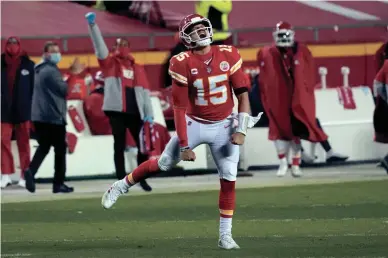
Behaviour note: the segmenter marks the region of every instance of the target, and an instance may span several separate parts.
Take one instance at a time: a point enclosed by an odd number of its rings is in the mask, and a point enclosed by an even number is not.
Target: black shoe
[[[74,188],[72,187],[68,187],[67,185],[63,184],[61,185],[53,185],[53,193],[69,193],[74,192]]]
[[[350,157],[339,154],[334,154],[332,155],[326,159],[326,162],[329,163],[343,162],[347,160]]]
[[[139,183],[143,190],[147,192],[148,192],[152,191],[152,187],[145,181],[147,180],[141,180]]]
[[[253,174],[251,172],[243,171],[242,172],[238,172],[237,175],[237,177],[253,177]]]
[[[381,165],[386,171],[388,175],[388,155],[384,157],[381,162]]]
[[[36,189],[35,185],[35,181],[34,176],[31,171],[32,170],[27,169],[24,174],[24,178],[26,182],[26,188],[29,192],[34,193]]]

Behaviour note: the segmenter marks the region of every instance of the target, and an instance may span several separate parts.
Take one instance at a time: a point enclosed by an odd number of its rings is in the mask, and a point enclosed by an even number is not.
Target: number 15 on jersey
[[[228,91],[227,87],[228,75],[226,74],[222,74],[220,75],[212,76],[205,78],[201,78],[197,79],[193,82],[193,86],[197,89],[197,96],[194,103],[198,106],[208,106],[209,102],[213,105],[218,105],[222,104],[226,102],[228,98]]]

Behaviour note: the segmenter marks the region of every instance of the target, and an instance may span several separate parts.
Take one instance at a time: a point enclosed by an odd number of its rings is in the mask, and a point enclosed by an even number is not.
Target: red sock
[[[278,154],[278,158],[281,159],[283,159],[285,156],[285,154]]]
[[[295,166],[299,166],[300,164],[300,157],[294,157],[292,160],[292,165]]]
[[[221,189],[220,187],[219,200],[219,204],[220,216],[226,218],[232,218],[234,212],[235,206],[235,181],[228,181],[224,179],[220,179]]]
[[[156,173],[160,172],[160,170],[158,166],[158,159],[152,159],[145,162],[144,162],[137,167],[133,172],[126,176],[126,180],[129,185],[133,185],[140,181],[140,180],[145,179]]]

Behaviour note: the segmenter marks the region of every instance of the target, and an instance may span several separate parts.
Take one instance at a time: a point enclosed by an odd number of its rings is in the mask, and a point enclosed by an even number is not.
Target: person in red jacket
[[[89,33],[93,44],[100,68],[104,74],[105,78],[103,110],[109,118],[110,123],[114,140],[114,160],[117,179],[125,178],[126,174],[124,157],[126,130],[130,130],[133,135],[139,135],[143,123],[147,121],[152,122],[154,117],[150,95],[150,89],[148,80],[143,66],[137,63],[130,52],[130,45],[128,40],[124,38],[117,38],[110,53],[96,22],[96,14],[92,12],[85,14],[88,25]],[[138,158],[138,164],[148,160],[139,153]],[[138,146],[138,137],[135,137]]]
[[[258,79],[261,101],[267,117],[269,121],[269,139],[274,141],[280,162],[277,176],[285,176],[289,168],[286,156],[290,147],[293,153],[291,172],[293,176],[298,177],[302,175],[299,165],[301,161],[302,149],[300,141],[302,139],[321,144],[327,154],[326,161],[331,162],[345,161],[348,157],[334,152],[327,140],[329,138],[322,129],[316,116],[314,90],[316,81],[315,77],[316,71],[313,57],[306,45],[294,40],[294,36],[295,32],[290,24],[286,22],[279,22],[273,32],[274,44],[270,46],[266,46],[259,50],[257,60],[260,69],[260,73]]]
[[[374,80],[374,95],[376,98],[376,105],[373,117],[373,120],[375,132],[375,141],[381,143],[388,144],[388,48],[387,46],[383,52],[384,58],[384,62],[381,68],[377,74]],[[388,153],[382,160],[380,164],[388,173]]]
[[[30,145],[29,143],[30,137],[31,104],[34,85],[34,62],[27,56],[26,52],[22,49],[20,41],[17,37],[9,37],[5,47],[5,51],[1,56],[1,171],[2,175],[1,182],[1,187],[3,188],[11,184],[11,180],[10,175],[15,172],[15,168],[13,156],[11,148],[11,141],[13,130],[15,133],[19,154],[20,166],[22,173],[18,184],[25,188],[24,172],[28,167],[30,163]]]
[[[286,155],[291,146],[293,153],[293,158],[291,170],[293,176],[298,177],[302,175],[299,167],[301,155],[300,139],[305,139],[314,142],[320,142],[326,140],[327,136],[322,129],[317,126],[315,118],[315,99],[314,94],[315,76],[315,68],[312,56],[310,52],[306,46],[298,42],[294,41],[294,32],[291,25],[286,22],[279,22],[276,26],[274,33],[273,32],[275,44],[270,46],[266,46],[258,52],[258,62],[260,69],[259,83],[262,102],[266,114],[269,119],[269,139],[275,142],[275,146],[279,157],[280,163],[277,176],[285,176],[288,170],[288,166]]]
[[[110,124],[109,117],[104,113],[102,109],[104,100],[104,75],[102,71],[98,71],[95,76],[95,84],[97,85],[90,95],[85,98],[84,103],[84,110],[85,116],[88,122],[90,130],[93,135],[112,135],[112,129]],[[126,130],[125,141],[122,143],[127,146],[129,141],[135,147],[140,140],[135,139],[129,130]],[[152,191],[151,187],[145,180],[141,180],[140,185],[144,191]],[[137,160],[139,165],[147,156],[141,153],[138,153]]]

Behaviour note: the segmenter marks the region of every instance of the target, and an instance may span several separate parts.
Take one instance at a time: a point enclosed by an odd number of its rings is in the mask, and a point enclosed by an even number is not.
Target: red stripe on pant
[[[15,133],[19,155],[20,165],[22,172],[22,177],[24,171],[29,167],[30,163],[30,146],[29,142],[30,136],[30,122],[23,122],[25,123],[17,124],[1,123],[1,174],[14,174],[15,170],[14,162],[12,153],[11,142],[12,132],[15,128]]]

